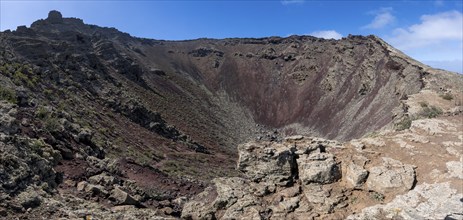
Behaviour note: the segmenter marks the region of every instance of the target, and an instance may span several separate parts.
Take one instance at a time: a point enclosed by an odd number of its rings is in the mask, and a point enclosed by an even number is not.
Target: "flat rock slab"
[[[463,198],[463,194],[458,194],[456,190],[451,188],[450,183],[446,182],[445,183],[427,184],[418,185],[414,190],[410,191],[406,194],[398,196],[393,200],[391,202],[384,205],[377,205],[363,209],[361,213],[349,216],[347,219],[351,220],[364,219],[380,219],[378,218],[411,220],[420,219],[460,219],[463,217],[462,212],[463,212],[461,198]],[[454,218],[458,216],[460,218]]]

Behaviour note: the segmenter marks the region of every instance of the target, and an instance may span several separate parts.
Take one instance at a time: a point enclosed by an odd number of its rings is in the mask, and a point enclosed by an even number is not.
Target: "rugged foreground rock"
[[[281,141],[264,141],[247,143],[239,146],[239,157],[237,169],[243,172],[243,177],[221,178],[215,179],[212,185],[186,203],[182,212],[182,218],[189,219],[361,219],[463,219],[463,180],[460,175],[462,165],[462,152],[448,149],[438,155],[428,156],[429,148],[441,144],[462,148],[461,123],[456,130],[455,124],[447,119],[423,120],[412,126],[412,131],[398,132],[387,131],[380,136],[366,138],[345,143],[316,138],[297,136],[288,137]],[[421,128],[426,128],[438,121],[440,125],[433,128],[442,131],[440,135],[434,135],[424,138]],[[443,171],[435,169],[430,173],[424,170],[417,175],[417,167],[424,163],[445,167]],[[404,159],[418,165],[411,165],[386,156]],[[426,161],[412,161],[419,158],[428,154]],[[441,158],[456,158],[460,160],[447,162]],[[459,140],[451,143],[447,140]]]

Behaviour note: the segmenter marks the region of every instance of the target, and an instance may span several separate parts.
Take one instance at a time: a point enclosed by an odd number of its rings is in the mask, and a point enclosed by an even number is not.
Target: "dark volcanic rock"
[[[63,23],[63,19],[62,14],[58,11],[53,10],[51,11],[50,11],[46,20],[51,23],[56,24]]]

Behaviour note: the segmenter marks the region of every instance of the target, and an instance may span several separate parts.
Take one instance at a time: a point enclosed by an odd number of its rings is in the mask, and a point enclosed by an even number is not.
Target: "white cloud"
[[[297,4],[302,4],[306,1],[304,0],[283,0],[279,2],[282,2],[280,3],[284,5]]]
[[[428,15],[421,15],[419,23],[405,27],[395,29],[391,36],[384,37],[390,44],[416,59],[434,66],[457,72],[461,72],[463,65],[460,60],[463,60],[463,14],[458,11],[449,11],[440,13]]]
[[[342,34],[339,33],[334,30],[323,30],[321,31],[316,31],[309,34],[309,35],[320,38],[331,39],[338,39],[342,38]]]
[[[393,35],[390,39],[391,43],[400,49],[407,49],[421,47],[439,43],[443,41],[453,40],[463,42],[463,16],[461,12],[455,11],[450,11],[431,15],[425,15],[421,16],[421,23],[404,28],[398,28],[393,31]]]
[[[392,8],[382,8],[379,10],[370,12],[369,14],[373,14],[376,16],[375,17],[372,22],[362,27],[364,29],[379,29],[384,27],[389,24],[393,23],[395,21],[395,17],[392,14]]]

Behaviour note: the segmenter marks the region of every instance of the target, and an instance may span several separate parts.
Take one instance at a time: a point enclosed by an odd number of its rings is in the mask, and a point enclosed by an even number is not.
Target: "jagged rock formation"
[[[390,202],[397,193],[404,193],[425,183],[450,182],[449,199],[459,194],[452,191],[461,181],[461,136],[457,134],[462,125],[454,122],[461,116],[463,77],[448,72],[433,69],[413,60],[375,36],[350,36],[337,41],[320,39],[308,36],[274,37],[255,39],[202,39],[187,41],[166,41],[135,38],[114,29],[88,25],[78,18],[67,18],[52,10],[46,19],[38,20],[31,25],[0,33],[0,218],[81,218],[85,217],[122,219],[197,217],[219,217],[246,216],[265,219],[299,217],[307,214],[316,218],[342,218],[383,201]],[[285,137],[294,134],[331,138],[337,141],[300,136]],[[189,198],[207,188],[195,201]],[[390,210],[388,206],[380,206],[378,210]],[[372,216],[366,210],[364,216]]]
[[[334,141],[298,136],[286,138],[283,142],[254,142],[238,146],[240,158],[236,169],[242,170],[245,178],[236,177],[215,179],[213,185],[195,197],[184,206],[182,217],[188,219],[296,219],[327,218],[334,219],[346,217],[349,202],[348,197],[352,195],[354,189],[365,194],[373,192],[380,198],[384,199],[384,194],[389,193],[395,194],[410,190],[415,182],[415,170],[410,166],[389,158],[383,158],[385,164],[382,166],[365,169],[365,164],[371,161],[362,155],[363,165],[357,165],[361,172],[341,172],[341,164],[348,168],[354,166],[355,162],[348,160],[340,160],[336,155],[346,157],[342,153],[344,146]],[[377,171],[391,165],[397,169],[388,169],[383,173]],[[359,180],[352,184],[352,179]],[[362,173],[369,173],[368,177]]]

